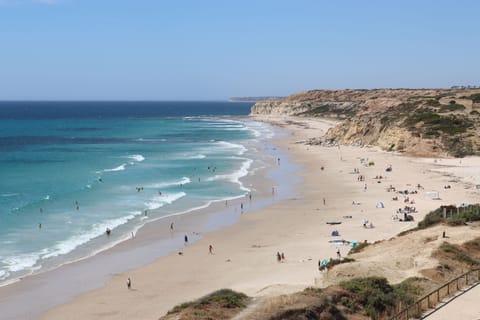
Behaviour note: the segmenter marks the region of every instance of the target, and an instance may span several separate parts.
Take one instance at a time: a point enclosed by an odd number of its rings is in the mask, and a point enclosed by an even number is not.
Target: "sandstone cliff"
[[[374,90],[315,90],[298,93],[283,99],[274,99],[258,102],[252,108],[251,114],[333,118],[342,120],[337,126],[329,130],[325,136],[310,142],[315,143],[332,142],[346,144],[373,145],[389,151],[397,151],[419,156],[462,156],[480,153],[480,90],[438,89],[376,89]]]

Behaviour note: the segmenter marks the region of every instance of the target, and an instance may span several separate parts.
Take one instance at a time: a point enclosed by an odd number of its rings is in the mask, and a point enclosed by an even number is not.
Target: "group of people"
[[[285,256],[283,252],[282,253],[278,252],[277,253],[277,262],[284,262],[285,260]]]

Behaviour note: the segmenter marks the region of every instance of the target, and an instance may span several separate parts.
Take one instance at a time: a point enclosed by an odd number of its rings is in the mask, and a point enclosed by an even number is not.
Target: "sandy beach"
[[[100,285],[106,280],[106,285],[75,297],[66,297],[65,304],[50,309],[39,319],[157,319],[177,304],[194,299],[220,288],[230,288],[254,297],[260,297],[292,292],[314,285],[322,286],[328,282],[317,268],[318,261],[337,257],[337,249],[345,257],[351,247],[335,240],[372,242],[393,237],[400,232],[414,227],[425,214],[443,204],[477,203],[479,194],[475,187],[479,178],[474,176],[480,167],[480,158],[456,159],[417,159],[380,151],[372,148],[309,146],[303,143],[306,139],[322,135],[332,124],[327,121],[270,117],[262,120],[281,126],[290,134],[274,141],[274,145],[289,153],[291,161],[299,166],[300,183],[287,199],[257,210],[250,210],[241,216],[238,222],[205,234],[196,242],[183,248],[181,255],[171,247],[168,255],[154,261],[142,260],[129,271],[117,273],[113,267],[110,279],[99,279]],[[416,222],[399,222],[404,216],[396,210],[406,206],[415,207],[417,213],[411,213]],[[406,196],[387,190],[390,186],[397,190],[407,190],[412,193]],[[440,199],[433,200],[425,194],[429,191],[437,191]],[[285,260],[279,263],[276,258],[277,252],[284,253]],[[129,291],[126,285],[127,278],[131,279],[132,287]],[[183,233],[179,230],[173,237],[183,238]],[[147,238],[145,242],[146,250],[152,250]],[[129,259],[131,253],[125,251],[124,258]],[[339,236],[332,237],[332,231],[338,231]],[[384,208],[377,208],[381,202]],[[209,253],[209,245],[214,249]]]

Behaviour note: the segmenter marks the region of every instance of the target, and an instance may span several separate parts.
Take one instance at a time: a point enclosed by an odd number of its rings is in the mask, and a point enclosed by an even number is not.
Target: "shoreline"
[[[253,195],[253,201],[248,201],[245,195],[228,199],[228,206],[224,205],[227,199],[214,200],[204,206],[193,208],[183,212],[174,213],[164,217],[156,218],[135,229],[135,237],[126,239],[81,258],[65,262],[60,265],[32,274],[22,276],[10,282],[0,286],[0,304],[3,316],[7,319],[15,319],[19,317],[37,317],[48,309],[65,303],[82,293],[101,288],[115,274],[144,266],[160,258],[178,251],[182,251],[184,234],[188,233],[190,246],[201,238],[207,233],[237,223],[241,215],[240,204],[244,201],[244,214],[282,200],[285,196],[283,191],[271,198],[270,189],[272,184],[287,185],[282,174],[275,174],[279,169],[276,164],[276,157],[280,154],[287,155],[271,145],[272,138],[266,138],[259,141],[250,143],[258,149],[263,148],[261,159],[255,159],[259,162],[265,162],[265,166],[259,166],[249,169],[249,173],[245,176],[240,178],[243,188],[251,189]],[[21,314],[17,313],[24,301],[32,301],[30,308]],[[171,222],[176,223],[174,232],[166,232],[170,227]],[[255,177],[259,173],[268,177],[264,180],[260,180]],[[281,135],[281,130],[272,126],[272,130]],[[86,281],[78,275],[88,273]],[[53,297],[46,297],[45,293],[53,291]],[[96,276],[94,270],[100,271]],[[64,278],[68,278],[69,282],[65,282]]]
[[[185,248],[183,255],[171,254],[127,272],[113,274],[103,287],[80,295],[70,302],[51,309],[39,318],[44,319],[84,318],[93,319],[127,319],[131,318],[156,319],[178,304],[198,298],[215,290],[226,287],[257,297],[293,292],[316,284],[321,286],[324,282],[323,275],[317,271],[317,260],[334,256],[337,248],[344,256],[350,248],[332,243],[331,231],[338,228],[342,239],[371,242],[393,237],[400,232],[416,226],[416,222],[398,222],[391,219],[395,209],[404,204],[391,200],[392,195],[384,189],[391,183],[398,188],[412,188],[418,183],[422,183],[426,191],[440,187],[452,178],[434,170],[435,164],[372,149],[343,146],[339,149],[319,146],[308,146],[298,142],[320,134],[327,124],[315,120],[283,118],[269,122],[280,121],[290,134],[273,143],[289,153],[293,163],[301,167],[297,174],[302,181],[298,187],[299,194],[293,194],[285,200],[246,214],[236,223],[205,234],[202,238]],[[430,210],[444,204],[453,203],[460,198],[463,202],[474,201],[480,194],[473,189],[471,194],[465,194],[462,182],[449,183],[454,187],[447,191],[441,191],[442,201],[431,200],[421,193],[415,196],[415,205],[420,213],[414,214],[417,221]],[[359,160],[360,156],[375,160],[376,166],[363,167]],[[353,171],[358,166],[366,178],[365,182],[359,182]],[[276,263],[275,252],[285,252],[286,263]],[[365,218],[376,224],[374,229],[362,228],[362,222]],[[133,290],[126,290],[125,281],[126,277],[132,277]],[[376,201],[384,201],[385,209],[375,208]],[[393,171],[387,174],[384,169],[387,164],[393,165]],[[213,244],[214,254],[209,256],[207,246]],[[385,175],[385,179],[377,180],[374,176]],[[336,227],[327,222],[340,222]],[[352,201],[361,204],[352,206]],[[145,246],[154,245],[146,241]]]

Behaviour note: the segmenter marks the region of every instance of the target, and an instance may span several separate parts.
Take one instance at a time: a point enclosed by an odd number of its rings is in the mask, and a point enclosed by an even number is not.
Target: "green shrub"
[[[470,99],[475,103],[479,103],[480,101],[480,93],[475,93],[477,94],[473,94],[468,97]]]
[[[427,100],[426,103],[428,106],[432,106],[435,107],[440,106],[440,102],[439,101],[434,99],[429,99],[431,100]]]
[[[461,249],[449,243],[445,242],[440,246],[440,250],[441,250],[446,253],[453,259],[467,264],[471,266],[475,266],[480,265],[480,261],[471,257]]]
[[[443,212],[442,208],[439,208],[435,210],[430,212],[425,216],[423,220],[418,223],[418,229],[425,229],[429,227],[433,226],[443,221]]]
[[[439,112],[450,112],[462,110],[465,110],[466,108],[464,105],[460,104],[453,103],[455,104],[444,105],[440,108]]]
[[[343,282],[339,286],[353,294],[354,302],[347,298],[340,301],[350,310],[355,310],[361,305],[367,315],[374,319],[378,319],[380,315],[387,313],[391,313],[398,304],[405,305],[412,304],[422,292],[421,288],[413,283],[419,279],[409,279],[397,285],[391,286],[385,278],[379,277],[370,277],[366,278],[358,278]]]
[[[183,303],[174,307],[173,309],[168,312],[168,314],[177,313],[189,307],[196,308],[201,305],[217,304],[224,308],[244,308],[249,297],[242,293],[236,292],[232,290],[228,289],[221,289],[199,299],[195,301]]]
[[[367,242],[362,242],[360,243],[356,243],[358,244],[354,247],[352,247],[348,253],[348,254],[352,254],[357,253],[361,251],[369,245],[371,244]]]
[[[447,221],[448,224],[452,226],[458,226],[465,225],[466,223],[466,219],[464,217],[458,216],[451,216]]]
[[[232,290],[228,289],[221,289],[210,294],[200,299],[199,302],[201,304],[206,304],[217,303],[226,308],[245,307],[245,301],[247,298],[246,294],[236,292]]]

